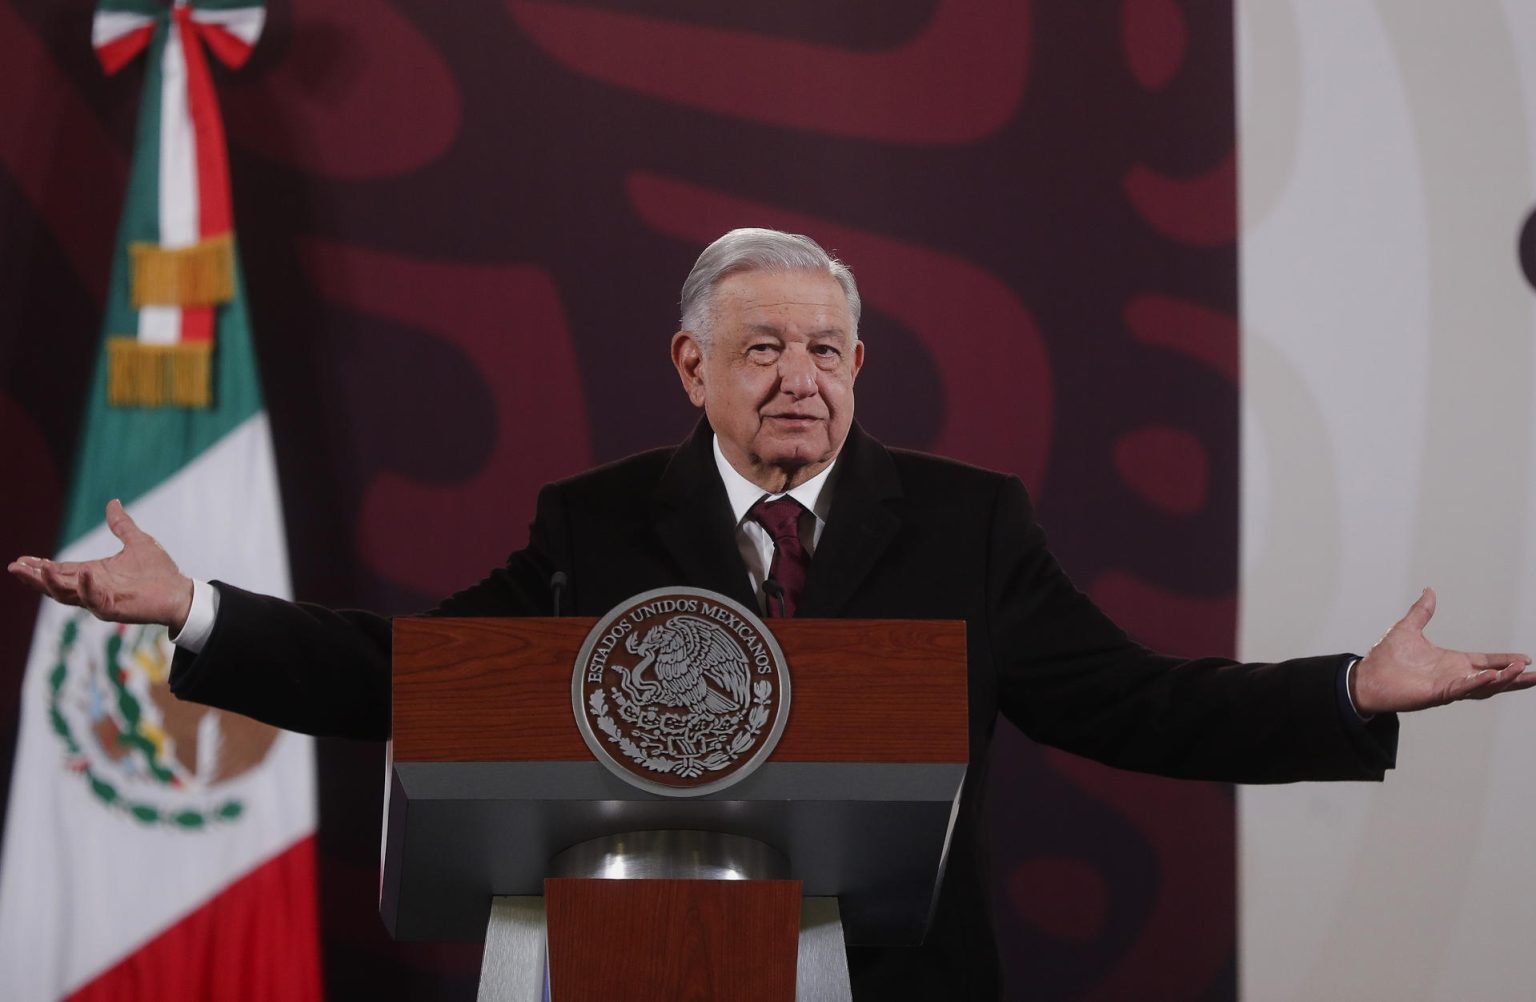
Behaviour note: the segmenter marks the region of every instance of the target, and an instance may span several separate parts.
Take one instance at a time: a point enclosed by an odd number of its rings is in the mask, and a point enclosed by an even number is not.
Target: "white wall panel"
[[[1428,633],[1441,644],[1496,650],[1536,650],[1536,422],[1530,390],[1536,383],[1536,294],[1521,273],[1516,250],[1519,229],[1536,204],[1536,3],[1426,0],[1238,0],[1244,393],[1241,651],[1252,659],[1368,647],[1428,583],[1439,590],[1440,609]],[[1335,999],[1523,999],[1536,997],[1536,802],[1528,764],[1536,761],[1536,693],[1405,717],[1398,770],[1380,787],[1352,784],[1243,790],[1240,796],[1241,982],[1248,1002]]]

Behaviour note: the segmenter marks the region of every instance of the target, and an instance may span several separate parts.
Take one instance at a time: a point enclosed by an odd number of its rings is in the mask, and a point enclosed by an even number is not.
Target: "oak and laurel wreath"
[[[707,771],[718,771],[732,764],[755,745],[770,714],[769,702],[772,695],[772,684],[765,680],[754,682],[752,707],[746,716],[747,726],[734,734],[727,749],[715,747],[708,756],[701,758],[686,756],[679,758],[648,752],[623,732],[610,714],[605,693],[599,689],[589,695],[589,706],[599,729],[629,758],[649,770],[663,774],[676,773],[683,778],[692,779]],[[611,691],[622,712],[634,706],[616,689]],[[729,726],[734,727],[741,715],[734,715]],[[637,727],[644,727],[635,720]]]
[[[66,747],[70,767],[84,776],[92,793],[110,807],[123,811],[145,825],[164,824],[188,830],[200,830],[210,822],[231,822],[243,814],[243,805],[233,798],[205,812],[193,809],[165,810],[121,793],[111,781],[97,774],[76,738],[60,706],[60,694],[68,675],[67,660],[80,636],[80,623],[87,614],[78,612],[64,625],[57,660],[48,674],[50,726]],[[153,744],[142,731],[143,707],[124,683],[123,674],[115,669],[124,643],[122,633],[113,630],[106,643],[106,669],[104,673],[110,684],[119,710],[131,729],[116,740],[140,755],[150,774],[161,783],[170,784],[175,776],[155,760]]]

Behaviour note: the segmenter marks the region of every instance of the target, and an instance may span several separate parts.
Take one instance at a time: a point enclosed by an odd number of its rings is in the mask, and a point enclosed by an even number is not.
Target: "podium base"
[[[839,914],[839,905],[836,897],[807,897],[802,900],[796,978],[796,1002],[851,1002],[851,985],[843,929]]]
[[[488,926],[478,999],[482,1002],[559,1002],[551,999],[548,980],[547,927],[544,898],[531,896],[493,898]],[[795,1002],[851,1002],[851,987],[838,904],[836,898],[804,898],[801,907],[795,985]]]
[[[482,1002],[549,1002],[545,898],[538,896],[503,896],[493,898],[488,922],[478,999]]]
[[[808,1002],[849,1002],[851,993],[839,906],[835,898],[801,898],[801,882],[784,879],[789,870],[785,857],[757,840],[711,832],[660,830],[606,836],[573,846],[552,859],[544,897],[504,896],[494,898],[488,923],[479,999],[484,1002],[566,1002],[567,998],[626,997],[697,997]]]

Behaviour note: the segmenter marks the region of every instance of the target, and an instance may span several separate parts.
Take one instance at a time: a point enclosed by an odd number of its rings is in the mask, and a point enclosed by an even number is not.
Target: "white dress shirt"
[[[767,613],[767,596],[762,586],[770,568],[774,549],[773,537],[748,512],[761,499],[775,500],[786,495],[795,499],[807,512],[800,517],[799,534],[807,555],[812,555],[825,527],[835,487],[830,477],[837,464],[835,459],[828,467],[804,483],[781,494],[771,494],[742,476],[727,460],[716,437],[713,442],[714,457],[735,519],[737,544],[761,613]]]

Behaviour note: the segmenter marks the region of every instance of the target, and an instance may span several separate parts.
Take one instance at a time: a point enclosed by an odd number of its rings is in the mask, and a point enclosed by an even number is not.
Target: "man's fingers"
[[[47,562],[41,558],[23,555],[17,558],[8,565],[7,569],[13,573],[24,573],[30,576],[40,576],[41,565]]]
[[[1494,677],[1492,685],[1499,692],[1513,687],[1523,676],[1526,672],[1526,665],[1523,659],[1510,661],[1497,669],[1491,670]]]
[[[57,601],[68,604],[79,605],[80,601],[77,586],[77,572],[64,570],[64,566],[50,562],[43,562],[39,568],[40,578],[48,594]]]
[[[12,562],[7,566],[7,570],[15,577],[36,591],[46,594],[47,590],[37,558],[23,556]]]
[[[1527,671],[1524,656],[1517,656],[1518,660],[1512,660],[1500,666],[1486,668],[1467,676],[1455,699],[1485,699],[1502,692],[1529,688],[1536,684],[1536,671]]]
[[[78,573],[79,563],[64,563],[45,560],[38,562],[38,569],[46,580],[67,580],[72,582]]]
[[[1532,664],[1532,659],[1528,656],[1519,652],[1490,653],[1468,652],[1466,656],[1474,667],[1478,669],[1490,668],[1500,670],[1512,664],[1518,664],[1523,667]]]
[[[79,604],[99,616],[105,616],[107,610],[101,606],[103,596],[98,594],[93,578],[89,570],[82,570],[76,578],[76,590],[79,600]]]
[[[1400,622],[1404,625],[1410,626],[1422,632],[1433,616],[1436,606],[1436,595],[1432,588],[1426,587]]]
[[[106,505],[106,519],[109,529],[115,537],[125,544],[129,543],[132,538],[143,534],[134,521],[127,513],[119,499],[113,499]]]
[[[1523,670],[1505,686],[1505,691],[1517,691],[1536,687],[1536,671],[1528,670]]]

